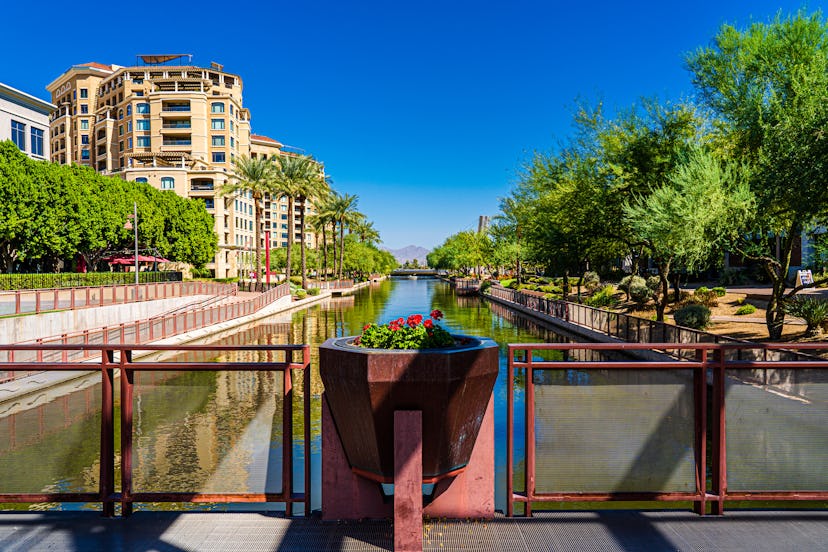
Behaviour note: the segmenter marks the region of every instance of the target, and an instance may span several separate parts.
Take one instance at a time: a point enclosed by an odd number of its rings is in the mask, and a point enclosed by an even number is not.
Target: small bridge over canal
[[[397,269],[391,272],[391,276],[404,277],[410,276],[428,278],[435,278],[443,274],[436,269],[422,268],[418,268],[416,269]]]

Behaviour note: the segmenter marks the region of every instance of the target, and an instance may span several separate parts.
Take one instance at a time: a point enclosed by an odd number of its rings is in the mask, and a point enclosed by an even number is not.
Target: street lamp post
[[[138,225],[137,206],[137,202],[134,202],[134,213],[131,215],[127,215],[128,220],[123,227],[128,230],[133,229],[134,231],[134,251],[135,273],[135,284],[139,285],[139,271],[138,248]]]

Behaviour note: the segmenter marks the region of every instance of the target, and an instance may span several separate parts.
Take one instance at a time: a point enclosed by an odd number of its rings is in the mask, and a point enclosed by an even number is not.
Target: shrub
[[[618,288],[625,292],[628,301],[630,298],[630,290],[633,285],[646,286],[646,280],[640,276],[634,275],[628,275],[621,279]]]
[[[652,296],[651,290],[645,285],[636,284],[630,287],[630,296],[632,300],[640,306],[642,306],[648,302]]]
[[[727,292],[725,287],[724,287],[718,286],[720,287],[713,287],[711,291],[715,293],[717,297],[723,297],[725,296]]]
[[[752,314],[756,312],[756,307],[751,304],[744,304],[734,313],[737,315],[745,315]]]
[[[297,285],[301,285],[302,284],[302,280],[301,276],[291,276],[290,278],[290,282]]]
[[[697,304],[690,304],[678,309],[674,314],[676,324],[689,328],[702,330],[708,327],[710,323],[710,318],[711,314],[710,309],[703,305]]]
[[[646,283],[647,288],[651,290],[652,295],[656,300],[660,295],[661,291],[661,281],[659,276],[654,275],[647,278]]]
[[[618,299],[614,296],[615,292],[615,288],[611,285],[606,285],[598,290],[590,297],[585,300],[586,305],[594,307],[605,307],[617,305]]]
[[[300,300],[306,298],[308,293],[307,291],[303,289],[299,289],[295,294],[296,298]]]
[[[806,335],[813,335],[817,333],[819,327],[828,317],[828,301],[821,300],[813,297],[801,296],[796,296],[793,298],[785,301],[784,306],[785,312],[794,316],[804,319],[807,325],[806,330]]]
[[[597,272],[590,271],[586,271],[583,276],[583,286],[589,289],[593,289],[597,288],[600,284],[600,277]]]
[[[703,286],[694,290],[693,302],[708,307],[713,307],[718,305],[718,299],[719,295],[713,290]]]
[[[520,289],[520,284],[515,280],[511,280],[506,287],[509,287],[507,288],[512,289],[516,290]]]
[[[553,285],[544,285],[546,286],[541,286],[539,287],[539,291],[547,293],[559,294],[562,293],[562,289],[560,287]]]
[[[484,292],[490,288],[493,284],[492,280],[488,279],[482,282],[480,286],[480,293]]]
[[[307,294],[311,296],[316,296],[320,294],[321,290],[320,288],[316,287],[307,290]]]

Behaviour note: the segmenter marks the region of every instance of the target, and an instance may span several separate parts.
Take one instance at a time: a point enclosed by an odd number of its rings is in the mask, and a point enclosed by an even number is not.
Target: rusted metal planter
[[[394,412],[400,410],[422,410],[423,454],[423,483],[430,483],[459,474],[468,464],[498,373],[498,349],[495,342],[486,338],[456,336],[463,344],[451,348],[423,350],[392,350],[363,348],[351,345],[353,337],[330,339],[320,346],[320,370],[327,402],[351,469],[356,474],[381,483],[392,483],[394,479]]]

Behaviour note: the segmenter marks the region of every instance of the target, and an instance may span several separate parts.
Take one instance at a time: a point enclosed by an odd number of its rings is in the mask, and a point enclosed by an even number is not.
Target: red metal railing
[[[337,280],[333,281],[313,282],[309,282],[308,285],[309,288],[319,288],[325,290],[335,290],[348,289],[354,287],[354,282],[353,278],[348,280]]]
[[[237,287],[233,284],[219,284],[207,282],[161,282],[124,285],[115,285],[88,287],[0,291],[0,314],[20,314],[39,313],[58,310],[70,310],[146,301],[194,295],[236,295]]]
[[[71,351],[82,350],[98,355],[102,387],[101,396],[100,467],[98,492],[72,493],[0,493],[0,503],[70,502],[74,503],[101,502],[104,517],[114,516],[116,503],[120,502],[122,516],[130,515],[134,502],[248,503],[267,502],[282,502],[286,504],[288,515],[292,515],[292,504],[303,503],[305,516],[310,513],[311,488],[310,471],[310,350],[308,345],[141,345],[121,345],[108,343],[97,345],[0,345],[0,352],[9,352],[34,351],[40,359],[48,352],[56,352],[59,356]],[[132,482],[134,377],[137,372],[180,371],[274,371],[283,373],[282,452],[282,491],[277,493],[134,492]],[[260,352],[266,355],[267,361],[208,362],[134,361],[133,354],[137,351],[196,351],[221,353],[227,351]],[[303,421],[304,493],[294,492],[293,457],[293,387],[292,370],[302,370],[303,387],[302,412]],[[114,397],[116,375],[120,377],[120,444],[121,474],[120,489],[116,488],[115,471],[116,445],[114,435],[116,409]],[[91,364],[65,361],[41,361],[37,363],[38,371],[90,370]],[[28,362],[2,362],[0,369],[13,370],[30,367]]]
[[[131,344],[144,344],[202,328],[252,314],[264,307],[290,293],[289,284],[283,284],[251,299],[170,314],[108,327],[86,330],[51,337],[36,339],[34,345],[91,345],[108,343]],[[54,349],[50,351],[39,349],[25,349],[31,353],[23,355],[15,349],[0,349],[0,361],[27,363],[32,362],[38,363],[46,361],[79,362],[87,358],[89,349],[83,347],[75,349]],[[0,383],[38,373],[38,370],[32,370],[30,365],[24,364],[28,367],[24,371],[0,369]]]
[[[828,350],[828,343],[788,344],[685,344],[660,343],[638,344],[574,343],[546,344],[509,344],[508,349],[507,445],[507,515],[514,516],[514,503],[524,503],[526,515],[531,516],[533,502],[676,501],[692,501],[695,513],[704,514],[710,502],[712,514],[723,514],[725,501],[779,501],[828,500],[828,491],[825,487],[817,489],[791,489],[779,488],[772,490],[744,488],[732,491],[728,486],[728,462],[733,466],[752,459],[743,457],[728,458],[728,425],[726,403],[726,390],[735,385],[744,385],[757,392],[767,392],[768,400],[781,397],[792,404],[819,405],[810,415],[820,418],[803,422],[815,426],[822,432],[818,439],[824,441],[826,431],[822,414],[826,408],[825,386],[828,381],[828,360],[762,360],[770,352],[785,349]],[[536,485],[537,473],[535,399],[535,375],[552,369],[571,374],[575,371],[620,371],[637,370],[656,371],[674,370],[691,371],[694,437],[692,447],[695,466],[695,490],[689,492],[613,491],[609,488],[604,492],[538,492]],[[525,434],[525,492],[515,492],[515,379],[517,369],[525,373],[524,412]],[[694,360],[681,360],[665,354],[660,361],[646,360],[595,361],[593,352],[631,354],[644,351],[651,353],[679,349],[693,351]],[[571,357],[578,350],[588,360],[540,360],[532,357],[541,351],[561,351]],[[819,474],[825,474],[828,451],[821,450],[823,456],[812,460],[814,470]],[[762,423],[773,416],[763,411],[747,423]],[[793,385],[806,370],[816,370],[818,374]],[[712,420],[708,421],[708,391],[711,397]],[[570,458],[573,463],[590,462],[596,459]],[[708,470],[707,442],[711,443],[710,465]],[[611,466],[616,458],[598,458]],[[713,474],[708,489],[707,474]],[[785,455],[772,460],[787,461]],[[794,431],[792,426],[782,431]],[[803,390],[811,396],[799,394]]]

